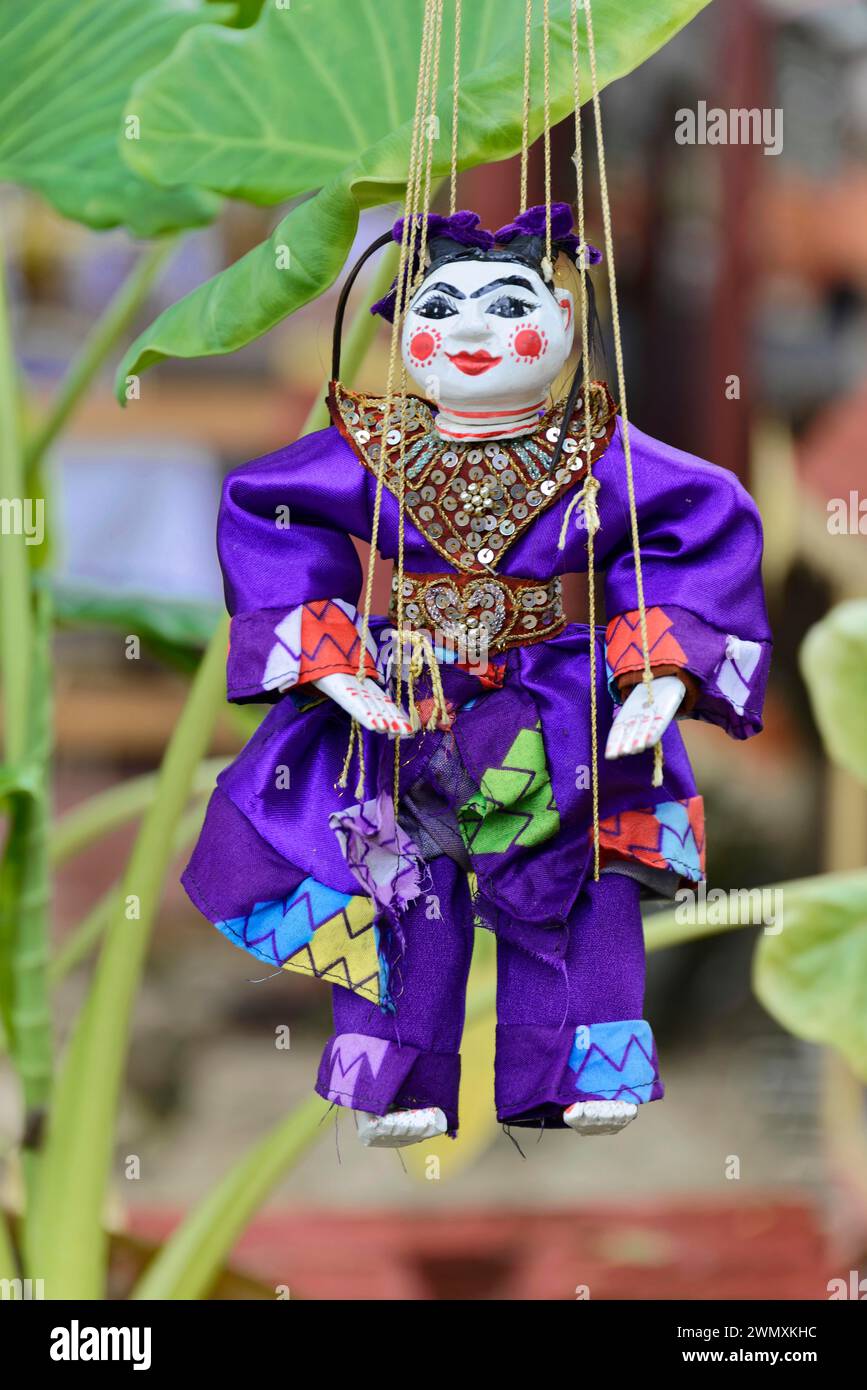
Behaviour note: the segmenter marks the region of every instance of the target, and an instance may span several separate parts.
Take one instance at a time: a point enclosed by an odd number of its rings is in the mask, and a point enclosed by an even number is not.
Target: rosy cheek
[[[414,333],[409,341],[408,348],[409,354],[415,365],[422,366],[433,357],[441,345],[442,339],[438,330],[424,329]]]
[[[511,348],[511,354],[514,360],[527,364],[534,362],[546,353],[548,346],[547,336],[541,330],[526,324],[520,324],[516,330],[512,339]]]

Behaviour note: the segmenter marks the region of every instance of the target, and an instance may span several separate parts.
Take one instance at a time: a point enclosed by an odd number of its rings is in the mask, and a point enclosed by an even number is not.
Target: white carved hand
[[[370,679],[359,680],[356,676],[343,673],[334,673],[313,681],[314,685],[354,718],[361,726],[369,730],[384,732],[403,738],[413,735],[413,727],[407,714],[392,701],[380,685]]]
[[[614,759],[643,752],[657,744],[677,712],[686,693],[685,684],[677,676],[663,676],[652,680],[652,703],[648,703],[647,691],[643,682],[635,686],[616,714],[606,745],[605,759]]]

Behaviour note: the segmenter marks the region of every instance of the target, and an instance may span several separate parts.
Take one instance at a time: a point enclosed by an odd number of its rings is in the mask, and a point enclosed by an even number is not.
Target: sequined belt
[[[403,577],[403,617],[407,625],[430,632],[435,646],[467,648],[469,659],[476,659],[482,647],[492,653],[517,646],[528,645],[560,633],[566,623],[560,577],[542,581],[505,576],[487,577],[463,573],[417,574],[405,573]],[[389,616],[394,623],[397,617],[397,576],[392,582]]]

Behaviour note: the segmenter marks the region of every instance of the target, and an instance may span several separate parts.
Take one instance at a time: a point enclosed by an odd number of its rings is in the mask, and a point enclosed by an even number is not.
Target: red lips
[[[503,360],[500,356],[493,356],[484,349],[473,353],[461,352],[454,354],[446,354],[451,362],[462,372],[471,376],[480,375]]]

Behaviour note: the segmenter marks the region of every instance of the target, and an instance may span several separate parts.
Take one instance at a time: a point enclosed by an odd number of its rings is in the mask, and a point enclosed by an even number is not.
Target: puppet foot
[[[396,1110],[382,1116],[357,1111],[358,1123],[358,1138],[367,1147],[398,1148],[446,1134],[447,1126],[446,1116],[441,1109],[432,1107],[418,1110]]]
[[[587,1101],[574,1103],[564,1111],[563,1117],[566,1124],[577,1132],[584,1135],[616,1134],[635,1118],[638,1106],[632,1103],[621,1101]]]

